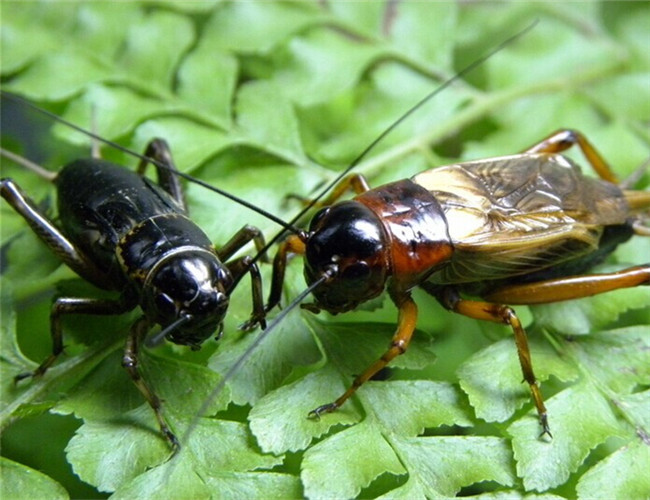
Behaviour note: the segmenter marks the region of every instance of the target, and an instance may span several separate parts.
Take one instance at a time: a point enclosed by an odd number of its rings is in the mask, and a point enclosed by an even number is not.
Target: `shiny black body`
[[[187,217],[183,206],[150,180],[106,161],[92,159],[76,161],[64,167],[55,180],[58,191],[58,209],[62,228],[68,237],[103,273],[84,277],[98,286],[123,292],[128,300],[140,305],[150,322],[167,326],[185,312],[202,317],[199,323],[191,321],[181,327],[185,335],[173,332],[173,342],[197,346],[217,330],[225,314],[228,301],[227,293],[233,282],[231,274],[219,259],[207,235]],[[152,274],[164,274],[157,298],[150,299],[151,291],[147,287],[157,280]],[[158,306],[166,301],[160,298],[161,293],[170,299],[168,307]],[[163,258],[168,261],[166,266],[159,267]]]
[[[60,224],[67,237],[88,255],[109,278],[109,288],[120,290],[129,284],[128,269],[122,269],[116,255],[117,247],[130,246],[133,242],[120,242],[123,238],[148,219],[173,214],[185,214],[185,210],[166,192],[148,179],[110,162],[96,159],[83,159],[72,162],[61,169],[55,181],[58,197],[58,209]],[[172,233],[153,233],[150,228],[147,232],[139,230],[138,239],[142,247],[155,247],[155,242],[166,241],[165,249],[178,243],[187,244],[187,240],[182,242]],[[212,245],[206,235],[191,221],[183,219],[184,225],[196,228],[193,232],[202,235],[198,244],[209,249]],[[154,260],[162,255],[161,246],[151,256]],[[147,259],[142,262],[131,262],[140,269]],[[106,284],[95,283],[106,289]]]
[[[76,247],[99,268],[102,274],[91,274],[83,277],[103,288],[120,291],[131,306],[140,305],[150,322],[168,326],[185,312],[199,318],[201,322],[191,321],[181,327],[185,335],[172,331],[174,342],[195,347],[215,332],[223,319],[228,303],[227,293],[233,281],[230,272],[220,261],[207,235],[186,216],[184,207],[168,193],[148,179],[117,165],[97,159],[77,160],[62,168],[55,181],[58,192],[58,210],[62,228],[65,234]],[[156,295],[163,294],[170,299],[150,299],[151,291],[148,287],[157,280],[151,272],[167,274]],[[166,300],[170,306],[160,307]],[[164,259],[167,265],[159,266]]]
[[[246,256],[228,261],[235,252],[253,239],[259,249],[265,245],[257,228],[245,226],[217,252],[206,234],[189,218],[178,177],[165,141],[156,139],[150,144],[145,155],[157,161],[158,184],[143,176],[147,162],[143,160],[137,173],[100,159],[81,159],[64,166],[52,179],[57,189],[58,224],[51,222],[11,179],[1,179],[0,194],[28,223],[40,239],[75,272],[98,287],[120,293],[116,300],[72,297],[61,297],[54,302],[51,314],[52,353],[34,372],[17,375],[16,380],[44,374],[63,350],[61,316],[72,314],[121,314],[140,306],[144,314],[134,323],[128,336],[122,364],[154,410],[163,433],[176,450],[178,442],[162,417],[159,399],[138,373],[138,350],[148,331],[157,323],[163,329],[162,334],[170,341],[196,349],[211,335],[220,335],[232,289],[245,273],[250,273],[252,281],[253,313],[247,325],[264,324],[262,289],[258,267]]]

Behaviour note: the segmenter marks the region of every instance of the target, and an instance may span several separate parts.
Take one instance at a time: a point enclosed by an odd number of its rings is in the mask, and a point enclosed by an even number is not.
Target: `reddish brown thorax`
[[[388,243],[390,255],[390,272],[394,285],[403,290],[409,289],[421,282],[429,275],[449,261],[453,253],[453,248],[447,230],[447,222],[439,203],[428,190],[407,179],[385,185],[357,196],[355,200],[365,205],[373,211],[384,224],[385,229],[391,241]]]

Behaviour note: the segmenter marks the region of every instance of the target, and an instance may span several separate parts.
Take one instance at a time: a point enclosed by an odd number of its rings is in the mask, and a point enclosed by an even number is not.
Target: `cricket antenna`
[[[290,312],[294,309],[315,289],[332,277],[332,273],[326,273],[304,290],[285,308],[276,316],[266,329],[262,331],[246,350],[228,370],[218,384],[212,391],[190,423],[183,435],[180,441],[182,445],[186,444],[189,437],[198,424],[200,418],[202,418],[206,412],[223,390],[227,383],[246,361],[257,348],[282,321]]]
[[[291,219],[288,225],[292,227],[335,185],[344,177],[384,138],[393,130],[424,104],[455,82],[469,73],[505,47],[518,39],[534,28],[538,21],[535,21],[524,29],[504,41],[483,56],[475,60],[439,86],[406,111],[400,118],[388,127],[373,141],[350,163],[346,169],[324,188],[312,202]],[[186,429],[181,440],[182,446],[187,445],[191,434],[200,420],[224,389],[227,383],[265,339],[271,334],[290,312],[296,308],[310,293],[333,277],[336,271],[329,268],[321,277],[304,290],[286,307],[279,313],[248,347],[245,351],[227,371],[219,383],[212,391]],[[264,246],[251,261],[256,262],[274,244],[285,234],[283,230]],[[309,235],[302,232],[297,234],[303,242]]]
[[[437,87],[413,105],[381,133],[332,181],[323,188],[316,197],[288,222],[286,226],[295,227],[298,221],[310,210],[337,184],[369,154],[383,139],[421,107],[451,85],[471,72],[493,56],[525,35],[537,25],[540,20],[536,19],[526,27],[500,43],[491,50],[473,61]],[[251,261],[251,265],[256,262],[276,243],[286,234],[282,230],[270,240]],[[304,232],[293,232],[302,239],[306,236]]]
[[[165,328],[161,330],[156,334],[150,336],[146,339],[145,344],[148,348],[154,348],[158,347],[169,333],[175,330],[179,327],[193,319],[191,315],[185,314],[171,324]]]
[[[487,60],[507,46],[511,44],[523,36],[535,27],[539,20],[534,20],[532,23],[520,31],[502,42],[485,54],[472,62],[463,68],[454,75],[445,81],[415,104],[374,139],[337,177],[321,190],[321,192],[297,215],[288,224],[293,225],[319,201],[325,196],[330,189],[338,183],[353,169],[390,133],[427,102],[439,94],[451,85],[481,65]]]
[[[0,90],[0,95],[4,98],[17,102],[57,121],[95,140],[108,145],[118,150],[135,157],[141,160],[146,161],[164,170],[172,171],[170,167],[154,159],[138,153],[123,146],[100,136],[77,125],[18,96]],[[257,213],[278,224],[286,230],[298,235],[302,234],[301,230],[267,211],[258,207],[247,201],[212,185],[193,176],[176,170],[172,170],[175,174],[189,181],[235,202]],[[35,171],[32,166],[27,166],[23,161],[20,164],[31,170]]]

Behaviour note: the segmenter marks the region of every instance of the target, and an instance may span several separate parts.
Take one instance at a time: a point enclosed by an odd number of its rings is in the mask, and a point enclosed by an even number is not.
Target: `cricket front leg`
[[[244,256],[226,264],[234,277],[236,282],[239,281],[240,277],[246,273],[250,274],[251,280],[251,288],[253,309],[250,318],[238,328],[245,331],[251,330],[259,324],[263,330],[266,326],[265,318],[266,314],[264,304],[261,274],[256,263],[252,262],[252,258],[248,256]]]
[[[273,261],[273,269],[271,285],[269,295],[265,309],[267,313],[280,303],[285,276],[287,263],[292,254],[304,255],[305,251],[305,243],[301,238],[295,235],[291,235],[279,245],[278,250]]]
[[[320,406],[309,413],[308,417],[318,419],[322,414],[332,412],[337,409],[359,389],[362,385],[390,363],[397,356],[403,354],[406,350],[409,344],[416,326],[417,316],[417,307],[410,295],[405,295],[396,302],[399,312],[397,329],[392,339],[389,349],[374,363],[369,367],[360,375],[355,378],[351,386],[337,399],[331,403]]]
[[[176,436],[171,430],[164,417],[162,410],[162,404],[161,400],[142,377],[139,368],[139,360],[138,358],[141,344],[151,325],[144,316],[138,319],[132,326],[127,339],[122,361],[122,365],[125,369],[136,386],[145,398],[153,410],[160,427],[161,432],[172,448],[172,455],[176,453],[180,448],[180,444]]]
[[[337,183],[332,189],[331,193],[325,198],[315,203],[313,206],[319,208],[328,206],[339,200],[346,192],[351,191],[358,195],[364,193],[370,189],[369,185],[365,177],[361,174],[350,174]],[[296,194],[288,194],[286,198],[300,201],[304,207],[305,206],[311,205],[312,201],[310,198],[301,196]]]

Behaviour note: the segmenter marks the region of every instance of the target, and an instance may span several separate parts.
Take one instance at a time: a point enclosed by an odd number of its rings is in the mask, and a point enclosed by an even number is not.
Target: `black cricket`
[[[138,356],[142,341],[154,325],[161,325],[161,335],[174,343],[198,349],[204,341],[216,333],[219,338],[233,288],[247,272],[251,275],[253,311],[247,326],[265,326],[261,279],[257,265],[247,256],[229,259],[252,239],[259,250],[264,247],[263,237],[257,228],[246,225],[218,250],[203,231],[189,217],[179,177],[166,142],[155,138],[149,145],[136,173],[116,164],[96,158],[80,159],[66,165],[51,178],[56,187],[59,225],[51,221],[11,178],[0,180],[0,194],[27,222],[36,235],[67,265],[82,278],[102,289],[120,292],[116,300],[84,297],[59,297],[51,308],[52,353],[35,371],[16,375],[15,381],[43,375],[63,351],[62,317],[73,314],[118,315],[140,306],[143,313],[133,324],[127,337],[122,364],[155,413],[162,433],[175,452],[179,447],[179,442],[164,418],[159,397],[139,373]],[[157,184],[145,177],[144,173],[149,162],[157,167]],[[20,162],[20,157],[0,149],[3,156]]]

